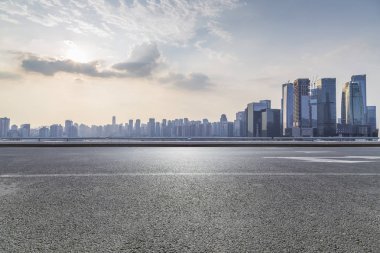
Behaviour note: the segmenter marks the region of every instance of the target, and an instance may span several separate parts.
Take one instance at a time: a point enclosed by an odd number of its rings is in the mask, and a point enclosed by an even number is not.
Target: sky
[[[335,77],[337,81],[337,115],[340,115],[340,94],[343,83],[348,81],[353,74],[367,74],[367,104],[380,106],[379,98],[380,90],[380,1],[376,0],[203,0],[77,0],[0,0],[0,117],[10,117],[12,124],[31,123],[33,127],[61,123],[67,119],[86,124],[109,124],[113,115],[117,117],[118,124],[139,118],[145,121],[150,117],[172,119],[181,118],[218,120],[223,112],[230,121],[234,120],[236,112],[243,110],[248,103],[264,99],[271,99],[273,108],[280,108],[281,84],[300,78],[309,78],[313,81],[325,77]]]

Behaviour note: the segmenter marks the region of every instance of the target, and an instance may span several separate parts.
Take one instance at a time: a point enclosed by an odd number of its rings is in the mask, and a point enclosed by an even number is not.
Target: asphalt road
[[[154,147],[136,148],[30,148],[0,148],[0,252],[380,252],[380,148],[216,148],[204,147],[160,148]]]

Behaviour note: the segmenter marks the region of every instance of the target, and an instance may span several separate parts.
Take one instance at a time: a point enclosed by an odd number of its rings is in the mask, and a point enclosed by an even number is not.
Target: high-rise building
[[[160,137],[161,135],[161,127],[159,122],[156,122],[155,125],[155,137]]]
[[[50,137],[57,138],[61,138],[63,135],[63,128],[62,126],[57,124],[54,124],[50,126]]]
[[[155,135],[155,120],[154,118],[150,118],[148,124],[148,136],[150,137],[154,137]]]
[[[238,137],[245,137],[246,135],[246,116],[246,112],[245,111],[241,111],[236,113],[236,118],[234,122],[234,131],[233,136]]]
[[[80,124],[78,128],[78,135],[79,137],[83,137],[86,138],[91,137],[91,128],[88,126],[84,124]]]
[[[347,82],[344,86],[342,92],[342,97],[341,118],[343,124],[354,125],[365,125],[366,123],[364,112],[363,103],[363,99],[362,90],[359,83],[355,82]]]
[[[269,100],[261,100],[259,103],[255,102],[251,103],[247,105],[247,133],[248,137],[260,137],[261,135],[261,111],[266,109],[270,109],[271,104]]]
[[[323,78],[316,81],[316,85],[317,95],[317,130],[318,136],[336,136],[336,78]]]
[[[41,127],[39,130],[39,137],[44,138],[48,138],[49,136],[49,128],[47,127]]]
[[[281,121],[282,131],[282,135],[287,136],[291,136],[291,129],[293,126],[293,107],[294,91],[294,87],[293,83],[287,83],[282,85],[282,94],[281,115],[282,119]]]
[[[140,137],[141,135],[141,121],[140,119],[136,119],[135,124],[135,130],[134,128],[135,132],[135,136],[137,137]]]
[[[371,134],[374,138],[375,137],[377,136],[377,129],[376,112],[376,106],[367,106],[367,126],[368,124],[371,128]]]
[[[115,126],[116,124],[116,116],[112,116],[112,125]]]
[[[128,125],[127,132],[127,136],[132,137],[133,135],[133,119],[130,119]]]
[[[223,137],[228,137],[228,122],[227,118],[225,114],[222,114],[220,118],[220,136]]]
[[[20,137],[22,138],[26,138],[30,137],[30,124],[22,124],[20,127]]]
[[[19,135],[18,126],[16,125],[12,125],[9,131],[8,132],[8,137],[13,138],[17,138],[21,137]]]
[[[67,137],[69,137],[70,129],[73,125],[73,121],[71,120],[66,120],[65,122],[64,131],[64,135]]]
[[[362,100],[362,104],[364,116],[364,122],[366,122],[367,114],[367,104],[366,87],[366,75],[364,74],[360,75],[353,75],[351,78],[351,82],[355,82],[358,83],[361,91]]]
[[[310,80],[308,79],[296,79],[294,82],[294,95],[293,106],[294,104],[293,111],[293,126],[299,128],[310,128],[311,124],[310,119],[310,94],[309,96],[310,88]]]
[[[280,137],[281,135],[281,131],[280,116],[281,112],[280,109],[266,109],[262,111],[262,133],[261,137]]]
[[[10,119],[5,117],[4,118],[0,118],[0,137],[7,137],[9,129],[10,129]]]
[[[312,130],[316,130],[317,129],[318,111],[318,90],[316,87],[316,83],[314,83],[312,87],[310,89],[310,127],[314,129]]]

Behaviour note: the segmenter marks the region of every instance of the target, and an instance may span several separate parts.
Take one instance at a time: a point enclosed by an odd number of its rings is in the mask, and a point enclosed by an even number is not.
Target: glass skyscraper
[[[366,121],[364,112],[363,99],[362,90],[360,84],[357,82],[351,82],[353,81],[345,83],[342,92],[342,106],[341,110],[342,123],[350,125],[365,125]]]
[[[310,126],[310,94],[309,96],[310,88],[310,80],[308,79],[298,79],[294,81],[294,97],[293,106],[294,104],[293,113],[293,126],[299,128],[309,128]]]
[[[367,112],[367,106],[366,89],[366,75],[364,74],[362,75],[353,75],[351,78],[351,82],[353,82],[358,83],[361,91],[362,100],[362,104],[364,116],[364,122],[366,122]]]
[[[287,136],[291,136],[291,129],[293,126],[293,108],[294,88],[293,83],[287,83],[282,85],[282,101],[281,110],[282,108],[281,115],[282,119],[281,120],[282,131],[282,135]]]
[[[0,137],[7,137],[8,132],[10,127],[10,119],[5,117],[6,118],[0,118]]]
[[[310,107],[311,127],[315,129],[317,128],[318,114],[318,89],[316,88],[316,84],[315,82],[313,86],[310,90]]]
[[[317,109],[317,130],[318,136],[336,136],[336,78],[323,78],[316,81],[316,85]]]
[[[374,134],[375,133],[377,128],[376,115],[376,106],[367,106],[367,124],[370,125],[372,134]]]
[[[260,137],[261,135],[261,114],[262,110],[269,109],[270,109],[271,105],[270,100],[261,100],[259,103],[255,102],[247,105],[247,133],[248,137]]]

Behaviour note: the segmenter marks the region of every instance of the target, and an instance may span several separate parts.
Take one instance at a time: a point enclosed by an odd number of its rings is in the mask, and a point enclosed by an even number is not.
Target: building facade
[[[324,78],[317,80],[316,84],[317,96],[317,135],[324,137],[331,137],[336,135],[336,78]]]
[[[298,79],[294,81],[294,95],[293,106],[294,104],[293,111],[293,127],[302,128],[310,128],[310,94],[309,96],[310,88],[310,80],[308,79]]]
[[[281,130],[280,117],[281,111],[278,109],[266,109],[262,111],[262,132],[261,136],[264,137],[280,137],[281,135]]]
[[[282,131],[282,135],[287,136],[291,136],[291,130],[293,126],[293,108],[294,88],[293,83],[287,83],[282,85],[282,94],[281,113],[281,117],[282,117],[281,121]]]
[[[247,136],[250,137],[260,137],[261,135],[261,114],[262,110],[269,109],[270,109],[271,104],[269,100],[262,100],[259,102],[254,102],[247,105]]]

